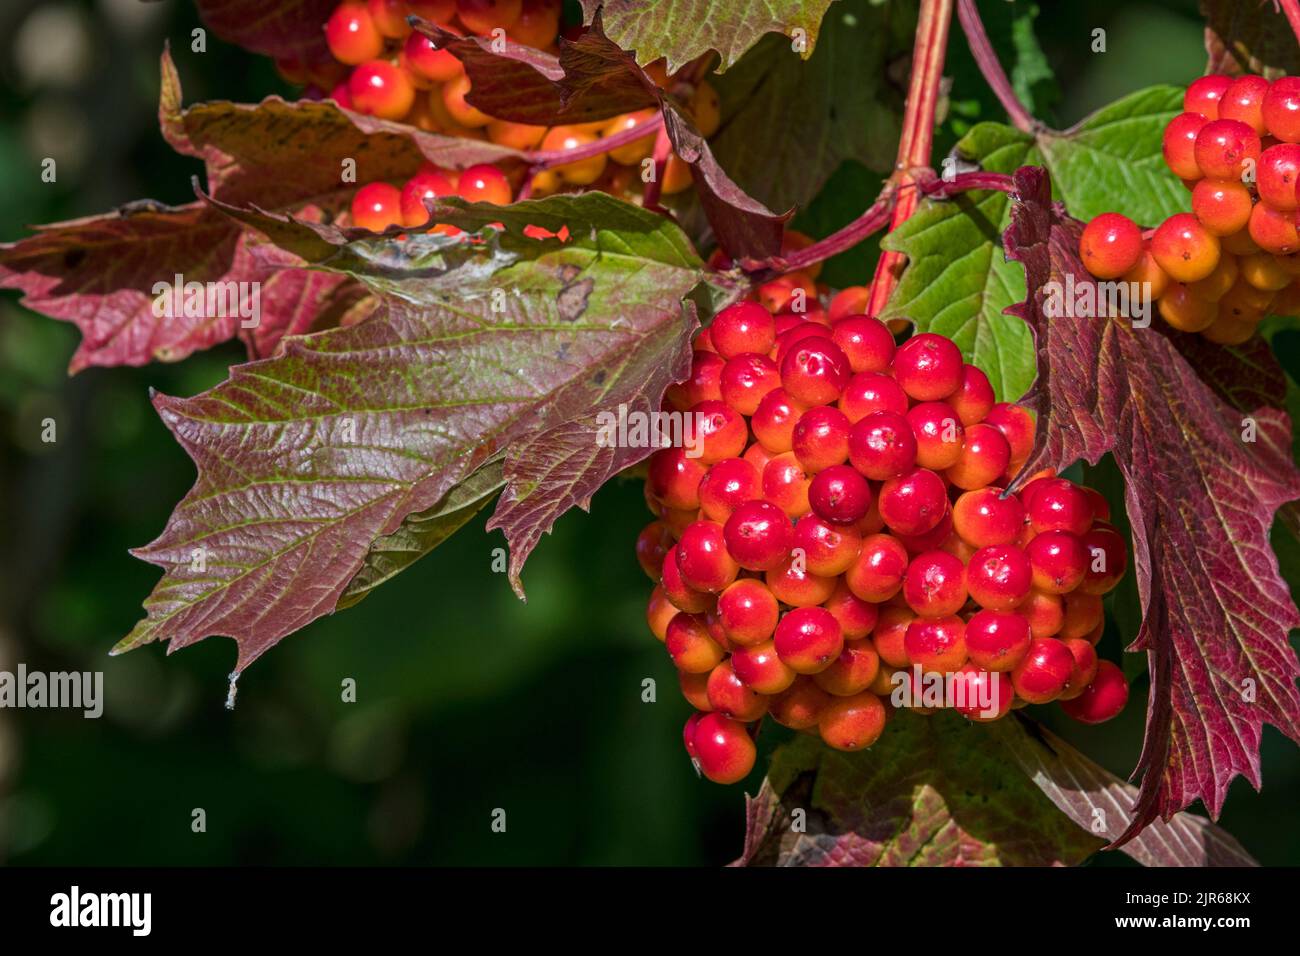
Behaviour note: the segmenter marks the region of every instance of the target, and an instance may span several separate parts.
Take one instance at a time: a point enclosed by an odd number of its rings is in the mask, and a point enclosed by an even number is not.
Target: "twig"
[[[971,51],[984,77],[1016,128],[1024,132],[1032,132],[1038,125],[1033,116],[1019,99],[991,44],[979,14],[975,0],[957,0],[957,13]],[[1288,0],[1294,5],[1297,0]]]

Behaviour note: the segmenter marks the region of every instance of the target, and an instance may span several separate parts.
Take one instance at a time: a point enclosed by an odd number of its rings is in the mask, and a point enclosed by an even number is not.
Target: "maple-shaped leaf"
[[[643,65],[664,57],[670,72],[711,51],[718,53],[724,71],[771,31],[785,35],[781,41],[808,57],[817,41],[819,27],[832,0],[734,0],[725,4],[710,0],[660,0],[652,4],[630,0],[581,0],[586,20],[603,15],[607,34],[621,46],[635,51]]]
[[[944,710],[927,717],[906,711],[897,713],[881,737],[870,749],[849,753],[828,749],[815,737],[801,736],[779,748],[757,797],[748,799],[746,840],[738,865],[827,866],[888,866],[1075,865],[1102,847],[1103,841],[1075,824],[1010,760],[1002,746],[982,727]],[[792,827],[798,810],[802,828]]]
[[[508,500],[536,503],[500,519],[511,545],[511,577],[515,587],[528,550],[555,517],[552,496],[585,503],[610,473],[645,458],[652,448],[601,447],[579,462],[574,454],[581,432],[599,412],[630,414],[657,410],[665,388],[689,369],[690,337],[698,325],[689,296],[707,273],[685,236],[669,220],[598,193],[526,202],[507,207],[457,203],[463,221],[490,216],[505,227],[479,241],[425,233],[350,242],[341,235],[330,266],[350,268],[382,297],[381,309],[359,325],[287,340],[281,357],[234,367],[228,381],[190,400],[157,395],[154,402],[165,423],[197,464],[199,478],[158,539],[135,553],[167,571],[146,603],[147,617],[117,646],[119,651],[164,639],[172,651],[213,634],[236,639],[238,672],[278,641],[410,562],[380,555],[425,547],[441,530],[422,535],[416,523],[464,511],[491,493],[491,483],[458,497],[457,489],[495,460],[503,459]],[[530,239],[522,233],[527,224],[570,227],[569,241]],[[320,243],[332,227],[286,220],[286,229],[314,229]],[[587,429],[586,442],[599,447],[598,432]]]
[[[1081,458],[1094,465],[1109,451],[1125,480],[1125,507],[1133,532],[1133,563],[1144,620],[1131,650],[1147,652],[1151,686],[1145,742],[1136,772],[1144,774],[1133,821],[1118,840],[1130,839],[1156,816],[1166,819],[1199,798],[1217,818],[1232,779],[1239,774],[1260,787],[1259,740],[1265,723],[1300,741],[1300,668],[1287,636],[1300,620],[1268,539],[1276,510],[1300,496],[1300,473],[1279,449],[1290,449],[1290,422],[1283,411],[1264,406],[1243,414],[1203,381],[1176,344],[1183,334],[1163,331],[1160,321],[1141,329],[1122,318],[1047,317],[1043,305],[1050,282],[1084,285],[1093,281],[1076,258],[1081,225],[1052,203],[1048,173],[1029,166],[1014,174],[1017,202],[1004,241],[1008,256],[1025,266],[1029,298],[1017,310],[1035,332],[1039,377],[1028,403],[1039,413],[1037,442],[1019,480],[1046,466],[1062,469]]]
[[[987,729],[1007,748],[1012,758],[1060,810],[1081,827],[1113,843],[1131,824],[1138,799],[1137,788],[1117,778],[1046,728],[1016,715],[993,724]],[[1145,866],[1252,866],[1257,864],[1235,838],[1205,818],[1185,811],[1175,814],[1168,822],[1156,820],[1118,849]]]
[[[0,287],[22,290],[24,306],[51,317],[76,324],[83,338],[69,365],[73,373],[90,366],[142,365],[152,361],[175,361],[238,335],[248,340],[253,354],[267,354],[284,334],[302,331],[311,319],[338,307],[348,296],[346,277],[301,269],[302,262],[198,203],[174,208],[146,201],[129,205],[113,213],[39,227],[32,237],[0,245]],[[159,302],[161,288],[173,288],[179,283],[203,283],[208,288],[234,293],[225,307],[185,309],[175,296]],[[247,316],[232,305],[239,300],[241,282],[247,295]],[[253,288],[257,288],[257,315],[251,307]]]
[[[1275,0],[1201,0],[1200,11],[1206,20],[1205,43],[1209,57],[1207,73],[1258,73],[1274,79],[1282,75],[1300,73],[1300,50],[1297,46],[1295,33]]]
[[[267,56],[291,58],[308,63],[322,62],[330,56],[324,37],[323,26],[337,5],[337,0],[195,0],[199,13],[204,23],[223,40]]]

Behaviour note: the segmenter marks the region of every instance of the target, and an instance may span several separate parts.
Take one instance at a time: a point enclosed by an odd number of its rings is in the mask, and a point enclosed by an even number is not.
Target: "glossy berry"
[[[1083,580],[1078,586],[1080,591],[1093,595],[1103,595],[1112,590],[1123,576],[1127,565],[1127,550],[1124,539],[1111,527],[1094,527],[1084,535],[1081,542],[1086,556],[1086,570]]]
[[[781,565],[764,573],[764,581],[779,601],[793,607],[808,607],[824,604],[834,593],[836,582],[835,577],[819,575],[809,568],[806,561],[798,559],[792,554]]]
[[[565,182],[575,185],[589,185],[595,182],[605,170],[608,160],[607,155],[602,152],[592,156],[555,167],[555,171]],[[554,126],[546,135],[541,144],[542,151],[571,151],[595,142],[599,138],[597,133],[575,126]]]
[[[895,350],[894,340],[886,325],[877,319],[862,315],[851,315],[832,323],[832,339],[849,360],[851,369],[854,373],[871,372],[882,372],[890,366]]]
[[[879,657],[870,639],[859,639],[845,642],[839,656],[825,669],[813,676],[814,682],[829,694],[840,697],[852,696],[867,690],[875,679],[879,668]]]
[[[745,502],[761,498],[761,476],[755,467],[746,459],[732,457],[715,463],[707,472],[698,487],[700,508],[705,518],[725,524],[735,509]]]
[[[750,420],[750,427],[759,443],[772,454],[779,454],[791,451],[793,447],[793,432],[807,407],[795,401],[783,388],[775,388],[763,396]]]
[[[885,707],[877,696],[867,691],[850,697],[838,697],[831,700],[818,721],[818,730],[823,741],[832,748],[847,751],[860,750],[871,746],[880,736],[884,729],[886,721]]]
[[[875,534],[863,539],[858,557],[845,574],[845,582],[854,595],[863,600],[875,603],[884,603],[900,592],[910,559],[905,548],[897,538],[887,534]]]
[[[1263,103],[1270,87],[1269,81],[1263,77],[1255,75],[1244,75],[1235,79],[1226,90],[1218,103],[1218,118],[1239,121],[1250,127],[1259,136],[1267,135],[1267,131],[1262,112]]]
[[[946,673],[956,671],[966,663],[968,656],[965,638],[965,624],[958,616],[934,618],[916,618],[908,625],[904,639],[904,646],[910,663],[921,667],[923,671]]]
[[[954,530],[962,539],[975,548],[1014,543],[1021,534],[1024,523],[1024,510],[1018,498],[1012,494],[1004,496],[1001,488],[992,486],[965,492],[953,504],[953,518]]]
[[[1010,712],[1014,699],[1014,689],[1010,679],[1005,673],[985,670],[968,663],[956,672],[954,686],[955,698],[954,709],[968,719],[984,722],[1000,719]]]
[[[850,422],[842,412],[831,406],[819,406],[810,409],[802,415],[792,432],[792,451],[808,473],[815,473],[844,462],[849,456]]]
[[[721,591],[736,579],[740,567],[727,549],[722,525],[712,521],[702,520],[693,523],[685,529],[678,544],[676,558],[682,579],[687,585],[695,590],[716,593]]]
[[[723,401],[705,401],[692,406],[688,412],[695,425],[694,443],[689,451],[694,452],[702,464],[709,465],[727,458],[734,458],[743,454],[748,438],[748,431],[743,417]]]
[[[656,581],[660,579],[665,556],[674,543],[670,530],[662,521],[654,521],[645,526],[638,536],[635,546],[635,551],[639,564],[651,580]]]
[[[1294,211],[1297,206],[1296,186],[1300,179],[1300,143],[1280,143],[1263,150],[1258,163],[1256,187],[1261,201],[1279,211]]]
[[[811,510],[808,494],[811,483],[811,478],[793,453],[789,452],[773,457],[764,468],[762,482],[764,498],[781,509],[792,519],[800,518]]]
[[[666,394],[673,406],[679,410],[684,410],[700,401],[709,400],[721,400],[720,378],[725,363],[717,353],[696,350],[693,354],[691,373],[685,381],[670,386]]]
[[[682,580],[677,558],[677,546],[675,542],[664,557],[661,574],[661,585],[668,601],[680,610],[692,614],[700,614],[711,610],[717,602],[713,594],[692,588]]]
[[[891,530],[903,535],[918,535],[933,529],[943,518],[948,509],[946,490],[943,479],[930,470],[918,468],[885,482],[879,493],[878,500],[881,517]]]
[[[361,3],[342,3],[333,11],[325,25],[326,42],[332,55],[341,62],[350,65],[357,65],[380,56],[384,45],[384,38],[377,28],[365,4]]]
[[[373,232],[382,232],[391,226],[403,224],[401,209],[402,194],[397,188],[386,183],[371,183],[360,188],[354,196],[350,208],[353,225],[358,228],[367,229]]]
[[[1031,638],[1029,622],[1023,614],[1006,611],[983,609],[972,615],[967,622],[965,634],[968,655],[971,663],[981,668],[992,671],[1009,672],[1021,661],[1029,649]]]
[[[1232,78],[1224,75],[1212,74],[1197,79],[1188,86],[1184,94],[1183,109],[1189,112],[1198,113],[1209,119],[1219,119],[1219,103],[1232,83]]]
[[[956,462],[945,471],[945,477],[955,486],[964,490],[972,490],[993,484],[1006,472],[1011,462],[1011,452],[1009,443],[1000,430],[992,425],[980,423],[972,426],[965,431],[961,452]]]
[[[786,560],[792,546],[794,529],[791,520],[780,508],[768,501],[754,500],[737,506],[723,528],[727,549],[736,562],[743,568],[760,571],[776,568]]]
[[[1279,255],[1287,255],[1300,251],[1300,235],[1298,235],[1294,212],[1278,210],[1261,201],[1254,206],[1248,226],[1250,238],[1263,250]]]
[[[908,410],[909,400],[906,394],[893,378],[883,373],[865,372],[853,375],[838,400],[838,407],[853,424],[878,411],[889,411],[903,416]]]
[[[773,635],[779,616],[779,604],[765,584],[754,578],[741,578],[727,587],[718,598],[717,609],[720,624],[728,640],[735,645],[752,646],[766,641]]]
[[[877,605],[863,600],[854,595],[842,578],[837,582],[835,591],[823,605],[839,622],[846,641],[860,639],[870,635],[879,618],[879,609]]]
[[[1074,666],[1066,686],[1059,696],[1059,700],[1067,700],[1079,697],[1093,680],[1098,669],[1099,661],[1097,654],[1091,642],[1082,638],[1061,638],[1062,642],[1074,657]]]
[[[986,374],[973,365],[968,364],[963,367],[962,379],[958,390],[944,400],[957,414],[959,420],[963,426],[976,424],[984,420],[995,404],[995,394]]]
[[[937,471],[941,471],[955,464],[961,456],[964,434],[964,430],[956,413],[947,402],[922,402],[913,406],[906,416],[915,436],[917,448],[915,459],[917,465]]]
[[[415,90],[407,73],[399,67],[382,60],[370,60],[354,68],[348,82],[348,88],[354,109],[360,112],[391,120],[400,120],[410,111],[415,99]]]
[[[713,782],[723,784],[737,783],[745,778],[753,768],[756,758],[756,748],[744,724],[718,713],[704,714],[695,727],[693,736],[694,758],[701,772]]]
[[[769,354],[775,344],[775,327],[772,315],[760,305],[749,301],[732,304],[719,312],[710,326],[711,339],[719,354],[728,359],[743,353]]]
[[[838,621],[823,607],[798,607],[786,613],[777,626],[774,638],[776,650],[782,661],[798,674],[813,674],[825,669],[838,657],[843,647],[843,636]]]
[[[1032,640],[1024,657],[1011,672],[1012,683],[1017,694],[1029,703],[1038,704],[1047,703],[1057,698],[1066,687],[1075,665],[1074,656],[1062,641],[1050,638]]]
[[[783,726],[796,730],[808,730],[817,726],[822,714],[831,702],[831,696],[814,682],[812,678],[799,675],[785,691],[772,698],[769,711],[773,719]]]
[[[458,181],[457,190],[462,199],[471,202],[482,202],[498,205],[509,205],[513,197],[509,182],[505,175],[492,164],[476,164],[462,171]]]
[[[668,626],[664,645],[678,670],[694,673],[707,673],[720,663],[724,656],[724,649],[713,639],[703,615],[681,611],[673,617]]]
[[[657,585],[653,590],[646,611],[646,620],[649,628],[659,642],[664,642],[666,638],[667,627],[671,620],[680,610],[669,601],[662,587]]]
[[[781,385],[782,381],[775,364],[768,356],[756,353],[742,353],[726,360],[721,373],[719,383],[722,399],[742,415],[751,416],[755,413],[763,397]]]
[[[919,618],[908,608],[890,604],[880,610],[877,623],[872,632],[872,639],[881,660],[891,667],[901,668],[910,667],[911,663],[906,650],[906,633],[911,624]]]
[[[417,81],[426,86],[450,81],[464,72],[463,63],[448,50],[436,48],[430,38],[418,32],[413,32],[407,38],[402,50],[401,63]],[[452,32],[459,32],[452,28],[444,27]]]
[[[834,465],[818,473],[811,482],[808,494],[810,506],[815,514],[828,521],[846,523],[857,522],[866,515],[872,504],[873,496],[867,480],[854,468],[844,465]]]
[[[910,562],[904,578],[902,592],[908,606],[921,617],[940,618],[956,614],[967,600],[966,570],[960,560],[947,552],[935,550],[919,554]]]
[[[780,659],[772,639],[755,645],[736,647],[730,659],[737,677],[744,683],[760,693],[770,695],[778,694],[790,687],[797,677],[796,673]]]
[[[1033,533],[1054,530],[1068,531],[1081,536],[1091,527],[1094,518],[1092,501],[1082,488],[1065,479],[1051,478],[1040,483],[1026,510]]]
[[[1290,285],[1294,277],[1279,261],[1278,257],[1266,252],[1262,252],[1241,258],[1239,264],[1239,276],[1253,287],[1268,292],[1277,292]],[[1229,290],[1225,287],[1224,294]]]
[[[971,557],[967,567],[966,581],[970,596],[977,604],[986,609],[1006,611],[1018,606],[1028,595],[1033,583],[1033,573],[1029,560],[1023,551],[1014,545],[993,545],[980,549]]]
[[[1196,164],[1203,175],[1213,179],[1241,181],[1250,161],[1258,161],[1261,150],[1261,143],[1258,135],[1248,124],[1229,118],[1224,118],[1211,121],[1202,126],[1195,138],[1194,153]]]
[[[1082,262],[1091,274],[1102,279],[1117,279],[1136,265],[1142,252],[1142,239],[1141,232],[1133,221],[1121,214],[1112,212],[1099,215],[1091,220],[1083,229],[1080,240],[1079,251]]]
[[[667,507],[682,510],[692,510],[700,507],[699,486],[707,468],[695,457],[689,457],[687,449],[680,447],[660,449],[651,457],[648,472],[648,486],[652,494]]]
[[[513,26],[519,17],[522,10],[522,0],[456,0],[457,16],[467,29],[476,34],[484,35],[489,34],[497,27],[508,30]]]
[[[1274,80],[1262,103],[1262,117],[1270,134],[1283,142],[1292,143],[1300,143],[1300,77],[1288,76]]]
[[[451,182],[441,171],[431,168],[421,170],[404,185],[400,198],[400,207],[403,225],[410,227],[424,226],[429,220],[429,213],[425,203],[457,193]]]
[[[849,457],[853,467],[867,478],[880,481],[894,479],[908,473],[915,467],[918,449],[915,433],[908,419],[895,411],[878,411],[863,418],[853,425],[849,437]]]
[[[1219,240],[1213,235],[1190,213],[1180,213],[1166,219],[1156,230],[1151,242],[1151,252],[1157,263],[1175,281],[1184,283],[1193,282],[1208,276],[1218,264],[1220,255]]]
[[[1217,316],[1218,312],[1214,302],[1197,297],[1190,292],[1188,287],[1180,283],[1171,283],[1159,300],[1158,307],[1160,314],[1169,325],[1184,332],[1198,332],[1210,326]]]
[[[994,405],[982,423],[997,428],[1007,440],[1010,450],[1012,463],[1016,464],[1024,461],[1031,452],[1035,437],[1035,423],[1032,414],[1021,406],[1004,402]]]
[[[780,384],[794,399],[810,406],[828,404],[838,399],[850,376],[850,366],[844,353],[828,338],[812,337],[801,341],[785,355],[780,367]]]
[[[1072,590],[1082,582],[1087,571],[1087,552],[1082,538],[1067,531],[1048,531],[1037,535],[1030,540],[1025,550],[1033,570],[1033,586],[1051,594],[1062,594]]]
[[[810,514],[801,518],[796,525],[793,539],[792,554],[801,551],[804,563],[809,572],[822,577],[833,578],[841,574],[851,566],[859,554],[862,538],[851,526],[826,520],[818,515]]]
[[[1200,131],[1210,122],[1205,116],[1194,112],[1185,112],[1175,117],[1166,127],[1163,135],[1162,148],[1166,164],[1177,177],[1186,181],[1200,179],[1204,174],[1198,164],[1195,153],[1195,144]],[[1233,179],[1240,180],[1239,172]]]
[[[917,401],[938,401],[946,398],[958,389],[961,383],[964,361],[958,348],[951,340],[933,333],[921,333],[910,338],[897,349],[894,360],[895,378],[906,393]]]
[[[711,710],[736,720],[748,722],[760,719],[768,710],[768,697],[757,692],[737,678],[730,660],[724,660],[709,672],[706,685],[706,695]]]
[[[1253,200],[1249,189],[1240,181],[1223,181],[1205,179],[1198,181],[1192,192],[1191,208],[1198,221],[1212,234],[1219,237],[1228,236],[1239,232],[1247,226],[1253,206]]]
[[[1121,669],[1110,661],[1102,660],[1098,662],[1097,672],[1092,681],[1078,697],[1062,702],[1062,709],[1071,717],[1086,724],[1097,724],[1111,719],[1122,711],[1128,700],[1128,686]]]

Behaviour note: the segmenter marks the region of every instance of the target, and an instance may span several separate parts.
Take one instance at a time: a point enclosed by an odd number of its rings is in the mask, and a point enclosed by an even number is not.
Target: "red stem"
[[[644,185],[643,206],[648,209],[658,209],[662,185],[662,179],[666,172],[666,166],[671,150],[671,143],[665,127],[660,127],[653,150],[654,176],[652,180]]]
[[[1282,9],[1286,16],[1298,41],[1300,41],[1300,4],[1295,0],[1280,0]]]
[[[905,188],[917,182],[917,170],[924,170],[932,178],[934,174],[929,168],[937,104],[952,11],[953,0],[921,0],[912,64],[912,71],[894,177],[900,191],[893,213],[891,231],[911,216],[918,204],[920,190]],[[867,315],[878,315],[895,287],[905,265],[906,257],[899,253],[884,251],[878,260],[866,311]]]
[[[1037,124],[1030,112],[1019,100],[1009,79],[992,47],[978,11],[975,0],[957,0],[957,13],[971,51],[984,77],[1017,129],[1026,132],[1032,132]],[[1297,0],[1288,0],[1293,6]]]
[[[663,117],[661,112],[642,124],[593,141],[569,150],[552,150],[527,152],[526,157],[533,173],[600,155],[637,140],[644,138],[661,130],[663,125]]]

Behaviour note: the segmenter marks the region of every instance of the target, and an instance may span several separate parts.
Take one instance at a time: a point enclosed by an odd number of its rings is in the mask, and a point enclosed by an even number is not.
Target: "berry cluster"
[[[841,314],[779,312],[752,300],[728,306],[698,335],[690,377],[668,390],[665,410],[691,415],[699,432],[695,445],[660,449],[650,459],[645,498],[657,517],[638,537],[637,558],[656,584],[648,606],[647,622],[678,668],[682,693],[697,711],[685,725],[685,747],[706,777],[725,784],[743,779],[756,759],[750,727],[765,715],[845,751],[868,747],[880,736],[890,715],[892,690],[905,684],[929,707],[916,679],[940,673],[959,692],[943,703],[974,719],[997,719],[1017,705],[1061,700],[1067,712],[1086,723],[1107,720],[1123,709],[1128,691],[1122,672],[1094,652],[1103,627],[1102,596],[1116,585],[1127,565],[1124,540],[1107,522],[1109,508],[1102,495],[1044,472],[1010,497],[1002,489],[1027,459],[1035,436],[1032,418],[1021,406],[997,402],[988,380],[946,337],[918,333],[899,345],[881,321],[843,310],[864,299],[866,289],[836,298]]]
[[[1147,239],[1133,222],[1119,213],[1106,213],[1087,223],[1080,241],[1080,256],[1086,268],[1097,278],[1149,283],[1162,318],[1173,328],[1202,335],[1220,344],[1239,344],[1250,338],[1265,315],[1300,315],[1300,235],[1297,231],[1298,188],[1300,184],[1300,77],[1284,77],[1271,83],[1264,77],[1209,75],[1192,82],[1184,94],[1184,111],[1166,125],[1163,142],[1164,161],[1191,192],[1191,212],[1168,217]]]
[[[457,195],[468,201],[507,205],[514,199],[511,186],[505,174],[491,164],[477,164],[459,172],[425,163],[418,172],[399,189],[386,182],[374,182],[361,187],[354,196],[351,206],[351,219],[354,226],[380,232],[393,225],[454,235],[462,232],[457,227],[442,223],[430,225],[425,200]]]

